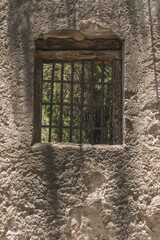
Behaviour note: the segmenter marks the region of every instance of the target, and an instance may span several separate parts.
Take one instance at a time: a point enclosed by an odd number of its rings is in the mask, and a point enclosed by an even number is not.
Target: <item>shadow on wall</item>
[[[46,239],[61,239],[62,231],[63,226],[66,224],[66,211],[69,207],[74,206],[76,202],[80,199],[82,195],[85,191],[82,187],[81,173],[83,172],[83,160],[84,162],[82,151],[83,150],[79,149],[71,151],[71,147],[66,147],[58,146],[51,144],[41,144],[31,156],[31,163],[30,167],[34,174],[36,173],[36,177],[40,177],[40,184],[37,190],[37,194],[33,188],[33,193],[36,199],[35,203],[40,201],[40,206],[36,205],[36,208],[41,208],[42,218],[42,223],[38,223],[43,226],[45,222],[45,228]],[[41,199],[37,199],[39,195]],[[37,149],[38,151],[38,158],[37,155]],[[41,195],[39,194],[41,191]]]
[[[115,153],[110,153],[106,151],[102,159],[101,153],[98,154],[93,148],[91,152],[90,150],[91,158],[95,160],[90,162],[90,158],[88,152],[83,150],[81,151],[84,161],[84,166],[80,165],[83,172],[81,176],[86,179],[85,184],[87,191],[85,189],[85,195],[84,204],[76,206],[71,206],[69,214],[69,219],[64,230],[68,240],[72,237],[79,238],[85,238],[86,234],[89,239],[93,239],[108,240],[118,236],[118,239],[124,240],[128,239],[131,233],[132,225],[136,221],[136,216],[137,212],[135,210],[139,187],[135,179],[139,175],[136,173],[134,159],[137,156],[133,156],[128,152],[127,154],[123,151],[115,151]],[[104,174],[103,169],[106,169],[106,173],[108,177],[107,183]],[[90,168],[85,168],[87,160],[89,161],[88,166]],[[92,166],[91,162],[97,164]],[[92,176],[97,177],[97,180]]]
[[[31,1],[15,1],[9,1],[9,22],[8,27],[9,47],[11,62],[11,67],[13,71],[13,75],[10,87],[12,95],[12,100],[11,98],[14,121],[17,127],[21,127],[20,135],[22,142],[25,141],[24,137],[24,133],[28,134],[25,121],[29,121],[32,125],[31,118],[33,107],[33,87],[34,71],[33,67],[34,63],[33,52],[34,54],[34,48],[32,28],[30,18],[30,7]],[[60,208],[57,190],[61,187],[57,183],[57,176],[60,172],[60,168],[61,166],[61,172],[65,171],[65,167],[66,161],[63,160],[64,166],[59,165],[59,166],[55,165],[55,149],[48,143],[40,152],[42,159],[40,160],[37,152],[34,161],[34,152],[29,162],[27,163],[28,159],[26,159],[26,165],[28,165],[31,174],[33,174],[36,178],[40,177],[47,184],[44,192],[42,189],[42,194],[46,200],[45,201],[44,205],[39,206],[37,201],[37,208],[41,208],[43,213],[45,212],[47,229],[53,237],[52,229],[55,218],[57,222],[54,227],[59,229],[63,222],[59,215]],[[128,152],[127,159],[128,166],[126,163],[126,156],[119,156],[119,161],[115,165],[115,171],[114,178],[116,183],[115,192],[115,196],[111,200],[115,206],[116,221],[119,227],[118,232],[121,239],[127,239],[129,226],[132,220],[131,209],[128,198],[133,195],[131,189],[131,185],[135,184],[134,188],[136,188],[136,184],[134,182],[134,175],[132,172],[133,168],[129,165],[132,158]],[[70,168],[74,166],[78,169],[74,172],[77,185],[79,183],[81,170],[83,167],[84,156],[82,150],[79,150],[79,159],[70,166]],[[27,191],[33,191],[33,195],[38,196],[39,187],[44,187],[40,185],[42,181],[38,181],[36,190],[35,186]],[[70,9],[68,8],[68,27],[76,28],[70,23]],[[48,14],[53,21],[54,17],[53,13],[49,12]],[[24,177],[23,173],[24,169],[21,174],[21,181],[24,181]],[[41,171],[39,168],[41,163],[44,167]],[[49,207],[45,209],[45,204],[49,203]],[[73,23],[75,20],[75,15],[73,14]],[[66,1],[68,7],[69,5],[69,0]],[[53,234],[58,237],[58,232]],[[26,177],[26,185],[29,180]],[[74,5],[72,11],[75,12]],[[74,191],[72,195],[77,194]],[[65,215],[64,211],[61,216]],[[54,12],[52,8],[50,11]],[[24,159],[20,157],[21,161]]]
[[[157,109],[159,113],[160,114],[160,103],[159,88],[158,84],[157,71],[156,61],[155,50],[154,36],[153,25],[152,15],[151,6],[152,8],[150,0],[148,0],[148,11],[149,15],[150,27],[151,43],[151,44],[153,59],[154,72],[155,84],[156,97],[157,105]],[[159,121],[160,119],[160,115],[159,116]]]
[[[112,201],[114,202],[115,206],[115,214],[117,218],[117,231],[119,238],[119,239],[123,239],[125,240],[129,238],[130,233],[131,225],[135,220],[135,215],[133,207],[138,198],[137,189],[138,191],[139,187],[135,181],[136,175],[134,172],[135,166],[133,166],[133,162],[137,157],[136,155],[133,157],[128,150],[127,154],[125,155],[122,154],[119,159],[119,160],[115,165],[115,174],[114,176],[116,184],[116,197],[113,197]]]
[[[64,12],[58,15],[55,21],[55,12],[56,4],[52,1],[45,5],[40,2],[36,2],[20,0],[12,1],[13,0],[8,0],[9,9],[8,24],[9,49],[10,57],[10,64],[12,71],[12,75],[10,85],[12,100],[11,98],[12,105],[14,122],[17,127],[21,127],[21,131],[18,133],[24,143],[29,141],[24,141],[26,130],[27,132],[26,137],[27,139],[31,133],[32,120],[33,116],[33,94],[34,72],[34,52],[33,25],[33,20],[31,23],[31,16],[34,17],[34,11],[40,14],[43,12],[43,16],[45,16],[45,21],[50,24],[53,28],[52,24],[58,22],[58,18],[64,17],[67,19],[68,23],[67,29],[75,28],[76,21],[75,16],[76,14],[75,9],[75,5],[70,4],[70,0],[65,0],[66,8]],[[39,22],[41,19],[39,15],[34,20]],[[27,127],[28,123],[29,125],[28,127],[29,131],[27,131]]]
[[[34,58],[33,60],[34,54],[34,50],[31,25],[30,21],[30,17],[29,4],[31,4],[31,0],[27,2],[29,3],[25,3],[25,1],[14,1],[8,0],[9,8],[8,25],[9,49],[10,63],[12,71],[12,75],[10,85],[11,93],[12,113],[13,119],[17,129],[20,127],[19,136],[24,143],[29,141],[25,139],[30,135],[30,131],[28,131],[28,124],[32,125],[31,124],[31,120],[33,107],[33,80],[34,72],[33,74]]]
[[[18,216],[21,215],[22,218],[18,217],[19,225],[23,228],[23,237],[29,237],[26,239],[30,239],[36,234],[37,239],[59,239],[60,234],[59,230],[63,222],[61,210],[63,208],[59,201],[60,199],[58,193],[59,186],[58,179],[58,167],[56,164],[56,152],[54,147],[48,144],[43,145],[39,148],[31,148],[29,154],[23,153],[19,156],[19,161],[22,165],[21,169],[17,169],[18,173],[18,181],[15,180],[16,187],[18,194],[16,199],[17,213]],[[21,218],[24,220],[21,223]],[[15,220],[17,217],[15,215]]]
[[[71,29],[75,30],[76,28],[76,7],[75,9],[76,4],[75,3],[74,5],[72,0],[66,0],[67,11],[68,27],[70,29]]]
[[[50,240],[51,239],[53,238],[54,235],[55,239],[59,239],[60,233],[60,226],[64,224],[61,211],[63,208],[61,204],[60,203],[60,197],[58,193],[59,188],[60,188],[59,184],[58,175],[59,170],[57,165],[56,164],[56,153],[55,148],[50,145],[46,144],[41,150],[42,158],[41,163],[44,167],[44,168],[40,174],[41,174],[42,180],[46,185],[47,186],[41,186],[44,198],[44,203],[41,207],[41,209],[43,213],[45,223],[47,230],[47,238],[48,236]]]

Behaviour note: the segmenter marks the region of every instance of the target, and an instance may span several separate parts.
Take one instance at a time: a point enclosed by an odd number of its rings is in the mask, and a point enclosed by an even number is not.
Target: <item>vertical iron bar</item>
[[[81,107],[80,108],[81,112],[80,127],[80,143],[82,143],[83,139],[82,138],[82,134],[83,120],[83,111],[84,97],[84,83],[83,85],[84,81],[84,62],[82,62],[82,68],[81,83]]]
[[[62,60],[61,67],[61,90],[60,105],[61,103],[60,108],[60,142],[62,142],[62,132],[63,118],[62,112],[63,110],[63,82],[64,68],[64,63]]]
[[[91,110],[91,127],[93,127],[93,106],[94,108],[93,99],[93,87],[94,83],[91,83],[91,105],[92,103]],[[94,61],[91,61],[91,77],[90,81],[94,82]],[[93,135],[93,130],[91,130],[90,135],[91,140],[91,144],[95,143],[94,142]]]
[[[112,111],[113,107],[111,108],[110,109],[110,123],[109,128],[110,126],[109,135],[109,139],[108,144],[112,145],[113,143],[113,131],[112,118]]]
[[[73,88],[74,74],[74,62],[72,62],[72,66],[71,81],[71,99],[70,114],[70,142],[72,142],[72,133],[73,119]]]
[[[42,127],[41,129],[42,119],[42,92],[43,82],[42,84],[43,76],[43,63],[42,59],[38,58],[36,58],[35,61],[35,75],[34,88],[35,92],[34,97],[34,132],[34,142],[41,142],[41,135]]]
[[[113,136],[114,132],[114,122],[113,124],[114,120],[114,109],[115,95],[114,97],[115,88],[114,73],[114,61],[112,61],[112,108],[110,110],[110,114],[111,118],[110,122],[111,120],[110,127],[111,127],[110,130],[110,138],[111,144],[114,144],[114,140]]]
[[[107,103],[104,103],[104,86],[102,83],[101,88],[101,104],[103,104],[103,105]],[[104,83],[104,61],[102,61],[101,72],[102,70],[101,77],[101,82]],[[101,108],[101,127],[103,127],[104,123],[104,108]],[[100,142],[101,144],[104,143],[104,131],[102,128],[101,133],[101,137]]]
[[[50,104],[51,102],[50,109],[50,114],[49,119],[50,117],[49,128],[49,142],[51,142],[51,134],[52,126],[51,128],[52,124],[52,110],[53,96],[53,87],[54,77],[55,63],[53,63],[52,68],[52,74],[51,89],[51,93]]]
[[[109,109],[107,108],[105,112],[106,114],[106,120],[105,118],[106,122],[106,128],[107,126],[106,130],[105,135],[106,133],[106,142],[108,145],[109,141],[109,137],[108,137],[110,133],[110,128],[109,130],[110,126],[110,107]],[[107,100],[109,105],[110,104],[110,100],[108,95]],[[111,87],[107,85],[107,91],[109,87]],[[107,78],[109,77],[107,76],[106,76]],[[108,78],[107,81],[108,83]],[[104,70],[105,72],[105,69]]]

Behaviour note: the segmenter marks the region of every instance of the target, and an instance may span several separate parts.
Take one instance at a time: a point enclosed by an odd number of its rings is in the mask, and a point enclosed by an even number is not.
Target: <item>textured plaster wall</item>
[[[160,0],[76,0],[0,0],[0,121],[0,240],[85,240],[160,240],[160,142],[157,137],[160,132],[160,115],[158,104],[160,89]],[[33,93],[34,71],[34,41],[43,33],[49,33],[59,29],[80,29],[89,23],[98,24],[105,28],[110,28],[125,40],[124,49],[124,65],[123,69],[124,89],[124,146],[92,146],[88,145],[78,146],[58,144],[32,144],[33,120]]]

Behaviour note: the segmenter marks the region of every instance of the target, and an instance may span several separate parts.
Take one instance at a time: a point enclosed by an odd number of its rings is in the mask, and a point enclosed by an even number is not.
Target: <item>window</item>
[[[102,144],[122,144],[122,91],[121,68],[121,41],[117,39],[99,39],[93,40],[85,39],[79,43],[73,39],[58,40],[52,37],[47,40],[38,40],[36,47],[37,50],[35,72],[35,115],[34,119],[35,141],[48,142],[66,142],[79,143]]]

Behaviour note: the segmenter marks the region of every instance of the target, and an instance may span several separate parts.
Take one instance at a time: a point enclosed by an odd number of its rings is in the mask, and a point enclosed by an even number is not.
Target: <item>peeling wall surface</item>
[[[0,156],[0,240],[141,240],[160,240],[160,112],[158,103],[160,98],[160,0],[154,0],[58,0],[0,0],[0,7]],[[123,59],[123,82],[124,86],[123,115],[123,126],[124,144],[112,146],[99,145],[47,144],[32,144],[33,135],[34,89],[34,60],[35,48],[34,41],[44,34],[49,34],[57,30],[80,30],[89,25],[110,29],[124,40]]]

